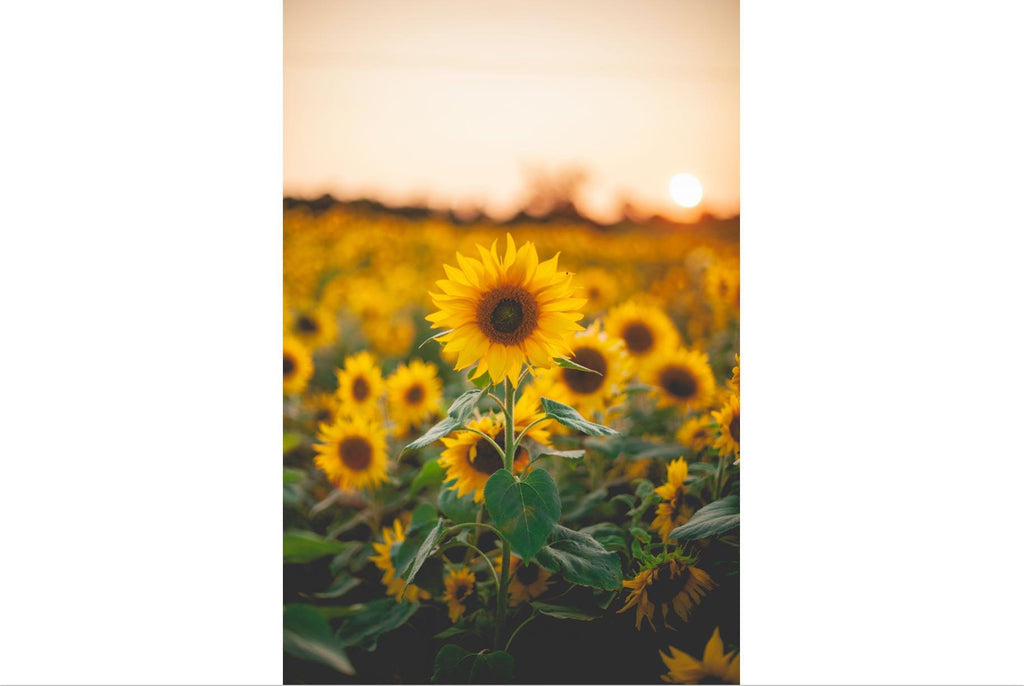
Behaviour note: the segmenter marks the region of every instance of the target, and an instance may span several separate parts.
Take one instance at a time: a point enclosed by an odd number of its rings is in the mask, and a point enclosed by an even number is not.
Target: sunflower
[[[659,405],[664,406],[676,405],[683,409],[700,410],[714,400],[715,386],[714,377],[706,354],[679,348],[673,353],[660,357],[647,368],[645,377],[648,383],[654,386],[659,397]]]
[[[553,357],[570,355],[569,339],[572,333],[583,328],[576,322],[584,316],[579,310],[587,300],[573,297],[572,273],[557,271],[558,256],[539,263],[534,243],[527,242],[517,250],[512,237],[508,233],[505,254],[499,258],[495,240],[490,250],[478,245],[481,259],[467,258],[456,252],[459,269],[444,265],[448,279],[436,281],[442,293],[430,294],[439,311],[426,316],[434,327],[448,330],[437,339],[447,348],[460,353],[454,369],[461,370],[477,363],[472,379],[487,373],[495,384],[507,378],[516,386],[523,363],[544,367],[550,366]]]
[[[591,268],[580,272],[576,278],[581,288],[581,295],[587,298],[587,302],[585,306],[585,312],[591,315],[597,315],[606,311],[609,306],[616,301],[617,287],[615,278],[606,270],[598,268]]]
[[[442,599],[448,604],[449,620],[454,623],[463,615],[466,609],[464,601],[472,595],[474,588],[475,576],[468,568],[452,569],[444,579],[445,592]]]
[[[688,471],[687,463],[682,457],[671,462],[668,466],[666,483],[654,490],[662,498],[662,502],[657,506],[656,515],[650,528],[659,533],[663,542],[667,542],[671,540],[669,536],[672,530],[688,521],[695,510],[692,506],[693,500],[687,493],[684,484]]]
[[[514,555],[510,557],[509,604],[513,606],[538,598],[545,592],[552,583],[551,579],[552,574],[536,563],[523,564],[521,558]],[[496,559],[495,568],[497,572],[501,573],[501,561],[500,556]]]
[[[740,414],[739,397],[734,394],[726,402],[719,411],[712,412],[712,416],[719,426],[718,433],[713,446],[721,455],[734,455],[738,458],[740,450]]]
[[[314,349],[331,344],[336,340],[338,333],[337,322],[333,312],[324,306],[305,306],[292,313],[286,328],[292,335],[299,339],[310,348]]]
[[[332,425],[321,425],[317,443],[314,447],[317,454],[315,464],[324,471],[330,481],[343,490],[366,489],[386,480],[387,463],[384,430],[375,423],[338,417]]]
[[[305,388],[314,370],[312,358],[308,349],[296,338],[289,336],[285,336],[283,342],[283,390],[285,394],[292,394],[301,393]]]
[[[580,371],[569,368],[554,368],[538,372],[538,383],[544,386],[546,396],[572,406],[587,416],[604,411],[622,389],[629,374],[629,362],[621,339],[612,338],[600,330],[600,324],[596,323],[573,337],[570,360],[597,373]]]
[[[437,366],[415,358],[407,365],[401,364],[386,381],[387,395],[391,417],[398,425],[398,431],[415,428],[439,412],[442,395],[442,386],[437,374]]]
[[[318,426],[321,424],[332,424],[337,416],[338,404],[337,394],[325,392],[317,392],[310,395],[304,399],[304,408],[308,413],[312,420],[313,426]]]
[[[664,624],[668,627],[669,607],[685,622],[688,618],[690,613],[706,593],[715,586],[709,575],[701,569],[690,566],[680,559],[669,554],[660,562],[656,562],[640,570],[633,579],[623,581],[623,587],[631,589],[624,606],[619,612],[623,612],[632,607],[636,607],[636,627],[639,631],[643,618],[656,630],[653,620],[656,609],[660,612]]]
[[[669,653],[662,652],[661,657],[669,673],[661,677],[666,683],[687,684],[740,684],[740,664],[738,651],[725,652],[719,629],[716,628],[705,647],[702,660],[698,660],[674,647],[669,647]]]
[[[369,558],[383,574],[381,581],[385,586],[387,595],[395,596],[396,600],[407,599],[413,602],[430,599],[430,593],[412,584],[408,584],[402,579],[397,577],[392,557],[392,550],[397,548],[405,539],[405,534],[401,521],[396,519],[391,527],[383,527],[383,542],[373,542],[373,549],[377,554]]]
[[[613,309],[607,319],[605,327],[610,336],[622,339],[628,354],[639,366],[643,366],[675,347],[679,341],[678,333],[668,316],[659,308],[630,301]]]
[[[345,358],[344,369],[337,370],[338,387],[337,392],[341,409],[344,413],[352,416],[375,417],[378,409],[377,402],[383,392],[384,386],[380,370],[372,354],[367,351],[363,351]]]
[[[445,481],[455,480],[448,490],[455,490],[458,498],[472,492],[474,502],[483,502],[486,482],[493,473],[504,467],[502,456],[488,440],[478,434],[465,430],[456,432],[453,436],[440,439],[446,447],[438,460],[438,464],[446,469]],[[504,423],[499,419],[487,416],[466,424],[467,429],[474,429],[488,435],[500,445],[504,445]],[[514,471],[518,473],[525,469],[530,460],[529,452],[520,445],[514,460]]]
[[[738,353],[735,356],[736,365],[732,370],[732,376],[728,383],[728,384],[736,394],[739,394],[740,386],[740,357]]]
[[[714,440],[714,432],[708,426],[714,422],[710,414],[706,413],[688,419],[680,428],[676,434],[676,440],[684,446],[695,453],[699,453],[711,446]]]

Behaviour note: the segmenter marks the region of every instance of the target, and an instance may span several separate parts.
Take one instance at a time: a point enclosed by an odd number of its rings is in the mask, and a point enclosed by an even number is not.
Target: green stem
[[[483,558],[490,570],[497,584],[499,580],[498,574],[488,556],[476,546],[467,542],[452,540],[438,548],[438,555],[451,548],[460,547],[465,547],[478,553]]]
[[[479,435],[486,439],[500,454],[504,452],[501,447],[497,444],[495,440],[486,434],[476,429],[468,427],[462,427],[468,431]]]
[[[506,643],[504,650],[508,652],[511,644],[513,640],[522,628],[525,626],[536,617],[536,611],[533,614],[519,625],[511,635]]]
[[[508,604],[508,590],[510,578],[511,554],[511,547],[506,538],[502,536],[502,568],[498,591],[494,645],[495,651],[499,648],[504,633]],[[504,384],[505,395],[504,410],[504,423],[505,433],[504,468],[512,473],[515,451],[514,418],[514,389],[510,380],[506,378]]]
[[[526,435],[531,428],[540,423],[549,420],[550,418],[546,413],[545,415],[527,425],[515,440],[513,448],[513,454],[515,448],[517,448],[519,444]]]

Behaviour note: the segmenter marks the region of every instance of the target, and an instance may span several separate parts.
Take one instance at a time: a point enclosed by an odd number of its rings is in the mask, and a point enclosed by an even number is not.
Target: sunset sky
[[[581,209],[602,220],[613,220],[625,199],[644,210],[686,220],[695,212],[676,206],[669,193],[669,179],[676,173],[691,173],[703,183],[704,199],[697,209],[724,216],[739,213],[739,0],[714,0],[513,2],[337,0],[284,0],[284,193],[311,197],[328,191],[342,198],[371,197],[392,203],[424,202],[437,208],[482,206],[496,216],[512,214],[523,205],[528,168],[556,171],[572,163],[590,172]]]

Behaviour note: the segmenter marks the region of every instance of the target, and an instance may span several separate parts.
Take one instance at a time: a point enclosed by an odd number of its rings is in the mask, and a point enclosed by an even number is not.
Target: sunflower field
[[[460,224],[438,217],[413,217],[338,205],[323,212],[287,208],[284,218],[283,456],[284,460],[284,681],[294,683],[739,683],[739,251],[737,230],[626,222],[609,229],[572,221]]]

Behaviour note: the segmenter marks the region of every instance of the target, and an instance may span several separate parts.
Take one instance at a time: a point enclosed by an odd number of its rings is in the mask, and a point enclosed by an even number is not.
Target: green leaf
[[[402,452],[406,450],[422,448],[447,435],[464,424],[483,395],[483,390],[479,389],[464,393],[452,403],[448,411],[448,416],[437,423],[424,434],[404,447]]]
[[[575,450],[568,450],[562,451],[548,448],[541,451],[534,459],[547,456],[563,458],[572,462],[577,462],[582,460],[585,455],[585,450],[581,449]]]
[[[441,537],[444,531],[444,521],[439,518],[434,527],[429,530],[408,567],[405,571],[399,574],[400,577],[406,580],[407,584],[411,584],[414,580],[417,573],[429,556],[430,556]]]
[[[283,435],[283,452],[285,455],[301,445],[303,439],[301,434],[294,432],[285,432]]]
[[[439,484],[444,480],[445,469],[438,464],[438,460],[434,459],[425,463],[422,467],[420,471],[410,484],[408,490],[410,496],[416,493],[423,488]]]
[[[572,583],[609,590],[621,588],[622,576],[618,554],[607,551],[593,536],[586,533],[575,531],[562,526],[556,526],[552,535],[551,543],[541,548],[537,555],[537,562],[549,571],[561,574],[564,578]]]
[[[480,504],[474,502],[472,494],[467,494],[461,497],[457,497],[457,491],[448,487],[454,482],[449,482],[440,490],[438,498],[438,507],[443,514],[457,524],[475,522],[480,509]]]
[[[471,378],[469,379],[471,383],[479,389],[485,390],[493,384],[488,372],[486,372],[478,378]],[[470,378],[475,373],[475,370],[470,373]]]
[[[283,545],[284,563],[306,563],[324,556],[335,555],[344,550],[346,546],[342,542],[324,538],[310,531],[296,530],[284,532]]]
[[[283,481],[283,485],[286,486],[301,482],[305,477],[305,472],[299,469],[289,468],[284,468]]]
[[[355,671],[345,652],[344,647],[332,634],[330,627],[325,618],[312,606],[296,604],[284,605],[283,636],[283,647],[285,652],[297,658],[323,664],[343,674],[354,675]]]
[[[435,526],[440,523],[435,509],[430,505],[425,503],[418,506],[414,511],[404,540],[400,543],[396,543],[397,549],[393,554],[393,562],[396,576],[403,577],[412,564],[422,545],[431,533]]]
[[[550,475],[542,469],[533,469],[524,479],[519,479],[507,470],[499,469],[487,481],[484,492],[486,508],[494,523],[525,563],[529,563],[545,543],[556,525],[561,513],[561,504],[556,484]]]
[[[514,679],[514,658],[504,651],[484,651],[473,653],[453,644],[443,645],[436,656],[431,683],[490,684],[511,683]]]
[[[617,526],[609,522],[603,522],[580,529],[580,533],[588,534],[598,541],[602,547],[613,552],[620,551],[624,553],[627,551],[626,537],[623,531]]]
[[[356,645],[368,651],[375,650],[380,636],[405,624],[420,606],[416,603],[398,602],[389,597],[367,602],[361,611],[345,618],[337,633],[337,639],[345,647]]]
[[[740,526],[739,503],[739,497],[735,495],[730,495],[707,505],[696,511],[687,523],[674,529],[670,534],[671,538],[679,540],[692,540],[704,538],[724,533]]]
[[[417,348],[417,350],[422,349],[424,345],[440,337],[450,333],[455,330],[453,329],[449,330],[442,331],[431,336],[424,340]]]
[[[596,374],[602,377],[601,373],[594,370],[578,364],[562,357],[556,357],[552,359],[558,367],[571,369]]]
[[[534,601],[529,602],[534,609],[543,614],[560,619],[569,619],[581,621],[591,621],[600,617],[600,615],[587,612],[581,609],[573,607],[556,605]]]
[[[641,541],[645,545],[650,543],[652,539],[651,535],[645,530],[641,528],[637,527],[633,527],[629,529],[631,535],[635,538]]]
[[[362,583],[361,579],[345,575],[339,578],[324,592],[310,594],[311,597],[321,599],[333,599],[341,597]]]
[[[570,406],[545,398],[541,398],[541,402],[547,415],[564,425],[592,436],[609,436],[618,435],[617,431],[608,427],[591,422],[583,418],[578,411]]]

